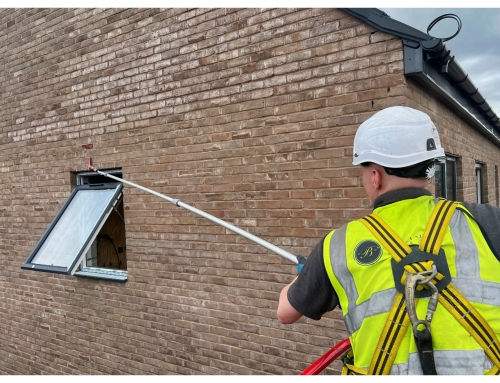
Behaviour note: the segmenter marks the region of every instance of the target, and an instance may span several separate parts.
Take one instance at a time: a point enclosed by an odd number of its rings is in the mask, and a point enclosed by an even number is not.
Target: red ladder
[[[337,344],[328,351],[314,362],[302,372],[301,371],[300,375],[317,375],[321,372],[331,363],[339,357],[348,350],[351,346],[349,338],[346,338]]]

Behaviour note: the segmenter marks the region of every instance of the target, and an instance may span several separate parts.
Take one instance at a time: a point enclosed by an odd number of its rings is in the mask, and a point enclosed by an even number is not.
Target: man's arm
[[[288,324],[295,322],[304,316],[318,321],[325,313],[334,309],[339,303],[338,298],[332,286],[326,271],[323,260],[323,241],[322,239],[312,251],[299,274],[291,283],[284,287],[280,294],[277,316],[280,322]]]
[[[293,307],[288,300],[287,294],[289,289],[292,284],[297,280],[297,276],[293,281],[282,289],[279,299],[279,303],[277,312],[278,320],[283,324],[291,324],[295,322],[302,317],[302,314]]]

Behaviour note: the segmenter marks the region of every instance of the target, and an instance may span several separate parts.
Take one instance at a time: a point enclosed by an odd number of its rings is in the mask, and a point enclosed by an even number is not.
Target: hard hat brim
[[[352,164],[357,165],[368,162],[379,164],[379,165],[392,168],[401,168],[413,165],[425,161],[438,158],[445,156],[444,149],[441,147],[435,150],[416,153],[410,155],[402,156],[389,155],[385,153],[384,154],[373,151],[366,151],[357,156],[354,155]]]

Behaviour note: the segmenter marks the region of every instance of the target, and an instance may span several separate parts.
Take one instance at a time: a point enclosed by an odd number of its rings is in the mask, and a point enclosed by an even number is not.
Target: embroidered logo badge
[[[359,243],[356,247],[354,251],[354,258],[357,263],[363,266],[371,265],[377,262],[380,258],[383,252],[381,246],[377,242],[370,240],[366,240]]]

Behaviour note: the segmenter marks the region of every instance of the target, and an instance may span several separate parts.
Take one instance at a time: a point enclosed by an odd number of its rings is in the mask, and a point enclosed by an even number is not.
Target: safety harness
[[[440,199],[435,206],[418,247],[408,245],[375,213],[359,219],[364,224],[390,254],[397,293],[392,305],[388,318],[381,334],[368,370],[354,366],[352,349],[343,356],[344,366],[342,375],[385,375],[389,374],[404,336],[410,324],[414,335],[423,372],[427,375],[436,374],[432,344],[432,338],[430,324],[438,302],[443,305],[481,346],[494,365],[487,375],[500,375],[500,343],[492,329],[480,314],[451,282],[451,277],[444,251],[440,246],[456,207],[470,215],[466,209],[457,202]],[[417,298],[430,297],[425,320],[418,320],[416,313]]]

